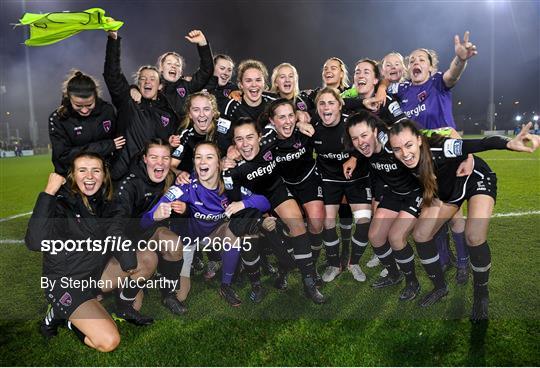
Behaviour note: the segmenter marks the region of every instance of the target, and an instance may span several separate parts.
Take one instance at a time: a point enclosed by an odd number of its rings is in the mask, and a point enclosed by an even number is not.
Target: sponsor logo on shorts
[[[62,296],[59,301],[60,303],[61,304],[67,307],[71,306],[72,302],[73,302],[72,297],[69,292],[65,292]]]

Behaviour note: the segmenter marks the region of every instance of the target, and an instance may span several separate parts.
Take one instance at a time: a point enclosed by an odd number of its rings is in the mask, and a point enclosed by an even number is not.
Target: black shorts
[[[61,287],[61,280],[57,279],[53,290],[45,290],[45,294],[46,298],[51,305],[54,311],[55,318],[68,319],[79,306],[89,300],[94,299],[97,291],[90,289],[72,288],[74,287],[64,288]]]
[[[301,204],[305,204],[312,201],[318,200],[322,201],[323,199],[322,179],[315,169],[308,177],[304,179],[301,183],[295,184],[286,183],[287,188],[290,190],[296,200]]]
[[[343,196],[345,196],[348,204],[371,204],[372,199],[370,183],[369,177],[365,177],[356,180],[344,182],[327,181],[323,181],[322,185],[325,205],[337,205],[342,203]]]
[[[381,198],[385,191],[385,188],[387,188],[387,184],[386,186],[381,180],[377,180],[374,176],[370,176],[371,189],[372,195],[374,200],[380,202]]]
[[[384,208],[398,213],[401,211],[407,212],[417,218],[419,217],[421,209],[422,201],[422,193],[419,189],[408,194],[403,194],[403,195],[395,193],[385,188],[379,202],[378,208]]]
[[[284,183],[280,183],[282,184],[276,186],[271,192],[261,193],[267,198],[270,203],[272,210],[278,207],[282,203],[290,199],[295,199],[291,192]]]
[[[460,207],[465,201],[476,195],[487,195],[491,197],[496,201],[497,191],[497,175],[488,168],[480,166],[474,169],[472,174],[464,179],[461,185],[454,190],[453,199],[444,202],[456,205]]]

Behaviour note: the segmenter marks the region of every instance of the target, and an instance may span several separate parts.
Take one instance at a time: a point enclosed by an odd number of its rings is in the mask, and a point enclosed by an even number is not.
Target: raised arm
[[[122,106],[128,103],[131,99],[130,90],[130,86],[121,69],[120,56],[121,51],[120,44],[121,39],[118,35],[116,31],[110,31],[108,34],[106,53],[103,76],[112,99],[113,104],[120,110]]]
[[[452,61],[449,68],[443,75],[443,80],[447,88],[451,88],[455,85],[461,76],[467,64],[467,60],[477,54],[476,46],[469,41],[469,30],[464,35],[462,43],[458,35],[454,35],[455,55],[456,55]]]
[[[197,92],[203,89],[208,83],[213,74],[213,70],[214,66],[212,52],[202,31],[198,30],[191,30],[186,37],[189,42],[197,44],[197,48],[200,60],[199,68],[192,76],[191,81],[188,82],[188,88],[190,92]]]

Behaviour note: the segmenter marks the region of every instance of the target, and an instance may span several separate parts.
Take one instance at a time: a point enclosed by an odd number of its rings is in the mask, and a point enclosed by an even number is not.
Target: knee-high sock
[[[247,250],[244,248],[241,249],[241,257],[244,268],[246,272],[251,283],[255,283],[260,281],[260,251],[258,241],[259,240],[255,238],[251,238],[251,249]]]
[[[276,230],[270,231],[263,230],[264,238],[267,243],[271,246],[272,251],[276,257],[278,262],[278,266],[281,271],[289,271],[295,268],[296,265],[292,256],[292,251],[290,254],[286,245],[281,235]]]
[[[412,248],[408,242],[403,249],[399,250],[394,250],[393,252],[395,260],[404,274],[407,282],[412,281],[417,281],[415,273],[414,252]]]
[[[418,255],[423,266],[426,272],[436,288],[438,289],[446,286],[439,257],[436,246],[434,239],[426,242],[416,242]]]
[[[388,271],[391,277],[396,277],[399,273],[394,256],[393,251],[387,241],[383,246],[379,247],[373,247],[374,252],[385,267]]]
[[[367,248],[368,240],[368,234],[370,223],[356,224],[355,231],[351,239],[352,251],[351,253],[350,264],[358,264],[361,257]]]
[[[491,255],[489,246],[487,241],[478,246],[468,246],[470,257],[471,268],[473,272],[474,292],[474,296],[482,296],[487,295],[488,291],[489,271],[491,267]]]
[[[456,247],[456,251],[457,267],[467,267],[469,260],[469,253],[467,249],[465,242],[464,232],[458,233],[452,231],[452,236]]]
[[[230,285],[240,258],[240,249],[235,248],[231,248],[230,250],[221,252],[222,264],[222,274],[221,278],[222,280],[222,284]]]
[[[342,254],[348,255],[352,253],[350,251],[351,241],[351,235],[352,231],[353,217],[351,209],[349,204],[340,204],[339,211],[338,210],[341,242],[342,248]],[[339,247],[338,249],[338,258],[339,256]]]
[[[439,256],[439,258],[441,265],[445,265],[450,262],[450,258],[448,246],[449,246],[448,237],[448,227],[446,222],[439,230],[435,235],[434,238]]]
[[[311,247],[313,261],[316,266],[317,262],[321,251],[323,247],[323,239],[322,232],[318,234],[314,234],[310,232],[309,235]]]
[[[168,281],[166,286],[161,289],[161,291],[164,296],[169,293],[174,292],[177,288],[179,284],[179,279],[183,264],[183,260],[175,261],[168,261],[160,257],[158,267],[159,272],[166,281]]]
[[[323,240],[325,248],[327,261],[330,266],[338,267],[340,266],[339,253],[339,240],[335,227],[330,229],[325,229],[323,232]]]
[[[287,240],[291,247],[293,248],[295,261],[303,277],[304,278],[309,277],[313,277],[315,274],[315,266],[313,261],[309,239],[309,235],[306,233],[295,237],[289,237]]]

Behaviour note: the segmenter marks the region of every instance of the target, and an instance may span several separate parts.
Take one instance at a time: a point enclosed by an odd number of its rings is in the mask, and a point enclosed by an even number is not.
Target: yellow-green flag
[[[107,31],[111,30],[116,31],[123,25],[123,22],[114,20],[113,18],[105,16],[105,10],[98,8],[92,8],[81,12],[53,12],[44,14],[26,13],[17,25],[28,25],[30,28],[30,38],[24,42],[28,46],[42,46],[49,45],[70,37],[82,31],[99,29]]]

